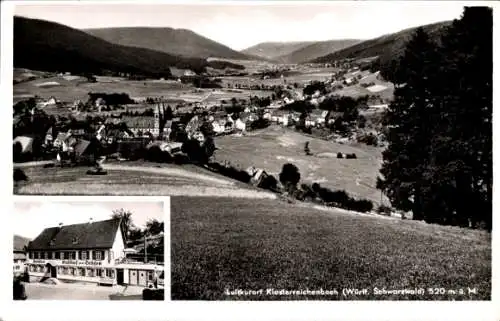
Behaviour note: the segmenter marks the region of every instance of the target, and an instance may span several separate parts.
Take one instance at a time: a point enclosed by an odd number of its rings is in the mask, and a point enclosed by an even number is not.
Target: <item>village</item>
[[[364,82],[364,78],[378,78],[378,74],[348,64],[346,69],[338,68],[322,81],[316,80],[293,82],[293,77],[284,77],[284,70],[261,71],[258,77],[237,77],[215,89],[192,88],[194,99],[190,100],[174,99],[164,96],[132,98],[126,93],[88,93],[88,100],[61,101],[55,96],[43,98],[38,96],[17,102],[14,108],[14,162],[57,160],[59,164],[92,164],[99,157],[122,160],[141,157],[133,154],[139,149],[144,152],[153,147],[158,148],[173,158],[175,154],[182,153],[182,144],[188,139],[194,139],[202,144],[208,136],[234,135],[238,137],[252,131],[273,125],[292,128],[333,141],[344,143],[363,141],[363,137],[369,136],[382,144],[383,137],[380,126],[376,122],[367,122],[372,126],[366,126],[367,120],[381,115],[388,105],[388,100],[377,95],[380,85]],[[366,88],[373,94],[347,99],[337,93],[354,86]],[[184,82],[197,76],[187,69],[178,81]],[[234,89],[245,92],[249,96],[227,99]],[[268,91],[268,96],[252,96],[253,90],[263,90]],[[267,86],[263,83],[270,79],[270,73],[277,84]],[[221,77],[215,82],[224,83],[225,79]],[[227,94],[222,98],[217,96],[222,92]],[[331,67],[322,65],[327,71]]]

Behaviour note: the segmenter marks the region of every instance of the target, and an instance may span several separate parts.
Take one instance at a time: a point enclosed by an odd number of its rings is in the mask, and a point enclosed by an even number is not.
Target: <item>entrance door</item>
[[[130,285],[137,285],[138,283],[138,275],[137,270],[130,270],[130,279],[129,281]]]
[[[49,263],[48,262],[46,266],[47,268],[47,274],[50,274],[50,277],[55,278],[57,278],[57,268],[53,266]]]
[[[139,274],[138,281],[139,285],[144,286],[148,285],[147,284],[147,271],[141,270],[139,270],[138,273]]]
[[[51,277],[53,278],[57,278],[57,268],[55,266],[51,266]]]
[[[117,284],[121,285],[122,283],[123,285],[124,274],[124,270],[122,269],[117,269]]]

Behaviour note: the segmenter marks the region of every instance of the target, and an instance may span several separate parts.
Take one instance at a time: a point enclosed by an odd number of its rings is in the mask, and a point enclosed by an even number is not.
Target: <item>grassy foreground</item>
[[[424,224],[420,222],[400,220],[336,211],[328,211],[292,205],[274,200],[261,200],[226,198],[172,197],[171,205],[172,300],[398,300],[489,300],[491,290],[491,236],[486,232]],[[282,290],[291,290],[333,291],[328,295],[282,294],[274,292],[268,293],[267,289]],[[380,293],[384,290],[423,289],[421,294]],[[344,289],[360,290],[356,293],[344,293]],[[237,289],[256,291],[245,295]]]

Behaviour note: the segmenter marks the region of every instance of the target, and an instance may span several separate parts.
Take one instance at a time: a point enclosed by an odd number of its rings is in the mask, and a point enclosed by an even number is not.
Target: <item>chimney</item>
[[[91,224],[93,222],[93,218],[91,216],[89,219],[89,222],[87,223]]]
[[[59,224],[59,228],[62,228],[63,224],[61,221]]]

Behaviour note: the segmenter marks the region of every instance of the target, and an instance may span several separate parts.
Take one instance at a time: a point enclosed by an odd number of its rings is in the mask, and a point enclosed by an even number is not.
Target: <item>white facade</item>
[[[163,271],[163,266],[153,264],[135,263],[127,262],[125,252],[125,241],[120,229],[117,229],[113,244],[111,248],[96,249],[54,250],[30,250],[27,256],[26,264],[29,275],[36,280],[47,278],[56,278],[62,281],[90,282],[94,283],[111,285],[122,284],[127,284],[141,286],[148,286],[154,279],[154,274],[158,274]]]
[[[116,233],[115,240],[112,248],[109,252],[110,256],[111,254],[110,260],[113,261],[116,259],[120,259],[125,256],[124,252],[125,246],[124,240],[121,232],[119,228]]]

